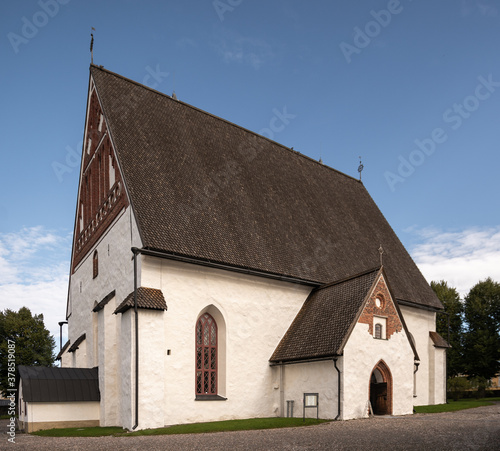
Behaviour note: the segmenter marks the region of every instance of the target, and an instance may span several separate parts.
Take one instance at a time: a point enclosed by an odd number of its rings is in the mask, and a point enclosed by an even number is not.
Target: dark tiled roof
[[[102,310],[109,301],[115,296],[116,292],[116,290],[114,290],[111,292],[103,298],[100,302],[96,304],[92,311],[94,312],[98,312]]]
[[[78,348],[81,343],[85,340],[86,336],[86,334],[85,333],[78,337],[68,350],[68,352],[75,352]]]
[[[66,350],[69,346],[70,345],[70,341],[69,339],[61,349],[57,356],[56,355],[56,360],[60,360],[62,356],[62,355]]]
[[[270,140],[151,89],[95,66],[91,66],[91,71],[124,178],[125,185],[135,212],[144,247],[210,261],[323,283],[350,277],[380,264],[378,249],[381,244],[384,250],[384,265],[396,299],[437,308],[443,307],[361,182]]]
[[[340,355],[351,328],[380,273],[378,268],[362,275],[314,290],[306,301],[289,328],[270,359],[271,362],[302,360],[328,357]]]
[[[143,287],[139,287],[137,290],[137,300],[138,308],[158,310],[167,310],[167,307],[165,299],[161,290]],[[123,313],[127,310],[134,307],[134,292],[131,292],[117,308],[114,313]]]
[[[435,347],[445,348],[449,348],[451,347],[449,344],[439,333],[430,331],[429,333],[430,337],[433,342]]]
[[[32,402],[66,402],[89,401],[99,401],[100,397],[98,379],[98,368],[67,368],[32,366],[19,366],[18,371],[23,384],[23,394],[25,401]]]

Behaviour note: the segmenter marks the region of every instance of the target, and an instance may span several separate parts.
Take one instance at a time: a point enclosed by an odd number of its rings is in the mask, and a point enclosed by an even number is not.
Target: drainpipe
[[[68,321],[60,321],[58,323],[60,327],[60,352],[62,349],[62,328],[64,324],[68,324]]]
[[[334,366],[337,372],[338,382],[338,413],[336,417],[335,416],[334,421],[339,419],[341,412],[341,380],[340,378],[341,374],[339,369],[337,366],[337,357],[335,357],[334,359],[333,357]]]
[[[284,385],[283,387],[284,379],[284,371],[283,362],[280,362],[280,367],[279,365],[280,371],[279,375],[280,377],[280,406],[281,416],[285,418],[284,403]]]
[[[135,350],[136,348],[135,357],[135,423],[132,429],[133,431],[137,428],[139,420],[139,340],[138,317],[137,292],[137,256],[140,252],[139,248],[132,247],[134,266],[134,302],[135,324]]]
[[[414,377],[414,397],[416,397],[417,396],[416,391],[416,374],[419,368],[419,366],[420,362],[414,362],[415,368],[414,373],[413,371]]]

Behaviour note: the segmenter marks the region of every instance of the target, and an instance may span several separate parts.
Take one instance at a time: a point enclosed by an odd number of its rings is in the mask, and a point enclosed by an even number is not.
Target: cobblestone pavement
[[[500,450],[500,402],[492,406],[483,407],[450,413],[432,414],[418,414],[410,416],[377,418],[326,423],[318,426],[257,431],[226,432],[222,433],[142,437],[59,438],[39,437],[26,434],[16,434],[16,444],[8,443],[6,432],[7,421],[1,420],[0,450],[110,450],[145,450],[149,451],[164,450],[249,450],[371,450],[379,449],[432,451],[441,450]]]

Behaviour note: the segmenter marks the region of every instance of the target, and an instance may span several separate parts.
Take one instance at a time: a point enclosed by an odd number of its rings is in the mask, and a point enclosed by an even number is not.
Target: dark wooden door
[[[374,414],[379,415],[384,415],[388,413],[387,404],[387,383],[383,382],[384,383],[372,383],[371,386],[370,400],[371,402]]]

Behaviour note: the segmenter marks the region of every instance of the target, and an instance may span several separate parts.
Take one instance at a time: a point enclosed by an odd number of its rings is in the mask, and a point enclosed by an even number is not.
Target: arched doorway
[[[370,400],[374,415],[392,415],[392,376],[389,369],[382,359],[374,368],[370,377]]]

